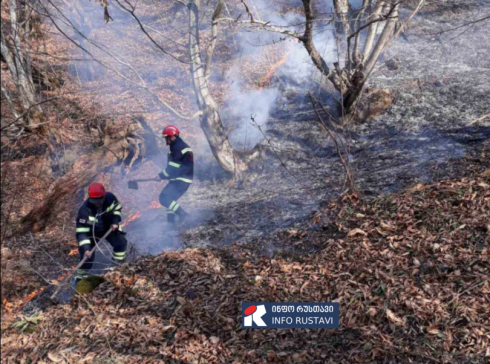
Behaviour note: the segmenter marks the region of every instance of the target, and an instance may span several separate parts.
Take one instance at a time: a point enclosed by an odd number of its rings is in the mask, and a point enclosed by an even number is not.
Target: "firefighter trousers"
[[[182,181],[170,181],[164,188],[159,196],[159,200],[162,206],[166,207],[167,211],[167,221],[170,223],[175,223],[175,216],[181,214],[183,211],[177,201],[182,197],[189,188],[190,184]]]
[[[124,233],[117,230],[112,232],[108,235],[106,239],[113,248],[112,257],[113,261],[120,264],[124,262],[126,258],[127,254],[127,241]],[[87,278],[89,274],[89,270],[92,268],[97,248],[95,248],[92,253],[91,257],[86,260],[85,262],[77,272],[76,278],[80,279]],[[82,260],[84,257],[84,250],[79,248],[80,259]],[[91,238],[90,251],[95,246],[95,242],[93,238]],[[100,239],[103,235],[95,236]]]

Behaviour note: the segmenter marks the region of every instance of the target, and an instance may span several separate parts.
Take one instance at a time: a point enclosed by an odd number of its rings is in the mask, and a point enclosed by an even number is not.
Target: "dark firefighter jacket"
[[[76,222],[76,236],[79,247],[83,250],[90,250],[91,246],[91,239],[93,236],[100,237],[113,225],[118,225],[121,221],[121,213],[122,207],[114,194],[107,192],[103,203],[99,210],[93,205],[89,203],[87,199],[79,209]]]
[[[186,183],[193,183],[194,166],[193,153],[190,147],[178,136],[177,139],[170,144],[170,150],[168,154],[168,162],[167,167],[158,175],[163,179],[168,179],[171,181],[182,181]]]

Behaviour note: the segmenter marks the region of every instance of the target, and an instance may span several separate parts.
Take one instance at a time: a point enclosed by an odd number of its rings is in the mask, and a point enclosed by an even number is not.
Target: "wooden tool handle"
[[[154,181],[159,181],[161,180],[156,178],[152,178],[150,179],[138,179],[130,181],[132,182],[139,182]]]

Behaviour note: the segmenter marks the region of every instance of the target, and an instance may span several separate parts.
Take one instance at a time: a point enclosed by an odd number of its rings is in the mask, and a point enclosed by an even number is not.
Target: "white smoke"
[[[75,73],[80,79],[81,85],[92,92],[96,90],[101,93],[100,105],[110,111],[131,112],[135,103],[125,103],[125,99],[134,98],[141,100],[137,111],[154,112],[157,107],[149,98],[143,99],[145,92],[133,83],[141,83],[141,78],[149,88],[155,91],[172,89],[175,94],[194,100],[190,80],[182,77],[182,84],[166,84],[167,79],[186,72],[176,66],[177,62],[164,55],[149,42],[130,15],[112,2],[109,10],[114,20],[107,24],[103,23],[102,10],[98,3],[80,2],[81,12],[64,7],[64,15],[74,24],[83,24],[80,30],[89,40],[77,35],[60,14],[53,10],[57,17],[59,26],[68,34],[73,36],[76,41],[89,48],[97,58],[119,71],[121,75],[117,75],[93,61],[76,63]],[[234,35],[239,48],[234,61],[226,75],[227,91],[222,116],[223,121],[231,128],[230,140],[237,149],[251,149],[264,138],[262,132],[267,132],[267,122],[281,100],[284,84],[287,90],[293,83],[299,89],[306,91],[311,83],[321,82],[321,76],[301,43],[284,35],[267,31],[258,31],[247,28]],[[174,249],[176,245],[167,240],[165,208],[142,211],[143,216],[127,226],[131,240],[145,249],[152,243],[151,254],[163,249]],[[246,87],[246,75],[240,72],[241,55],[248,55],[250,60],[257,59],[269,50],[264,45],[280,42],[281,54],[288,54],[287,61],[276,70],[271,86],[262,89]],[[128,179],[152,177],[158,173],[160,168],[153,164],[152,170],[138,170],[125,178],[111,177],[111,188],[124,204],[140,211],[157,199],[164,184],[158,186],[153,183],[142,183],[139,191],[129,191],[126,184]],[[292,12],[282,15],[277,15],[281,9],[275,1],[255,1],[252,10],[256,18],[301,33],[304,26],[304,16]],[[330,26],[316,26],[314,40],[319,51],[328,62],[336,59],[335,41]],[[174,45],[171,40],[166,39],[166,29],[180,30],[185,10],[175,12],[173,24],[151,23],[152,28],[146,28],[170,51]],[[200,165],[204,167],[203,159],[213,157],[202,136],[203,146],[191,145],[200,161]],[[116,36],[124,40],[124,47],[109,42]],[[164,113],[160,113],[157,123],[175,123],[165,118]],[[80,58],[82,51],[74,46],[73,58]],[[283,77],[286,83],[273,83]],[[184,195],[182,206],[189,206]],[[99,90],[93,87],[101,84],[103,88]],[[252,124],[251,117],[261,130]],[[122,74],[133,82],[124,80]],[[278,60],[270,60],[271,65]],[[98,74],[90,76],[91,71]],[[242,19],[246,18],[246,14],[242,14]],[[148,20],[142,17],[143,23]],[[124,213],[128,217],[127,208]],[[264,69],[263,75],[269,70]]]
[[[229,86],[232,94],[232,101],[226,104],[229,109],[226,113],[226,119],[233,119],[232,127],[233,129],[229,136],[230,141],[235,148],[247,150],[252,148],[264,138],[258,127],[264,131],[271,111],[279,95],[279,90],[276,88],[246,91],[242,86],[242,80],[239,78]],[[237,72],[236,68],[232,68],[230,73]],[[251,125],[253,119],[254,126]]]
[[[275,85],[261,91],[244,89],[243,74],[238,71],[241,60],[237,59],[226,76],[229,92],[227,106],[223,111],[223,119],[232,129],[229,137],[234,147],[238,149],[251,149],[263,139],[262,132],[266,132],[268,118],[282,98],[281,85]],[[309,55],[303,45],[296,39],[279,33],[263,30],[242,29],[236,36],[240,48],[238,54],[251,56],[252,62],[259,59],[266,46],[280,42],[283,54],[287,54],[287,60],[275,72],[275,77],[285,79],[287,84],[286,89],[291,89],[294,84],[305,92],[313,84],[319,84],[322,80],[321,74],[313,64]],[[289,12],[283,15],[278,15],[280,11],[279,4],[269,1],[251,1],[251,10],[256,19],[277,27],[289,30],[301,35],[304,30],[304,16],[294,12]],[[317,27],[313,40],[318,50],[327,63],[336,61],[337,53],[335,39],[331,25]],[[262,131],[257,130],[259,125]],[[253,116],[254,122],[250,121]]]

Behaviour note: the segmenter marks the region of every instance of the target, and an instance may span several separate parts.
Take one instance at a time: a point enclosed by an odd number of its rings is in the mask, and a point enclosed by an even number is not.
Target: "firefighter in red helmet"
[[[122,207],[115,195],[110,192],[106,192],[104,186],[100,183],[93,183],[89,186],[88,193],[88,198],[79,209],[76,222],[76,236],[78,243],[78,247],[81,261],[85,256],[89,256],[86,261],[76,273],[76,279],[79,280],[88,277],[89,271],[92,267],[95,255],[92,249],[101,237],[111,228],[112,232],[106,238],[113,248],[113,261],[120,264],[125,261],[127,252],[127,241],[122,230],[119,225],[122,219],[121,214]]]
[[[179,224],[182,224],[187,214],[177,201],[183,196],[193,182],[194,166],[193,151],[179,136],[180,132],[177,127],[170,125],[164,128],[162,134],[166,141],[166,143],[170,148],[168,155],[168,160],[166,168],[158,174],[160,178],[169,180],[169,182],[162,191],[159,197],[159,201],[167,210],[167,221],[171,224],[170,228],[174,228],[176,216],[179,216]]]

